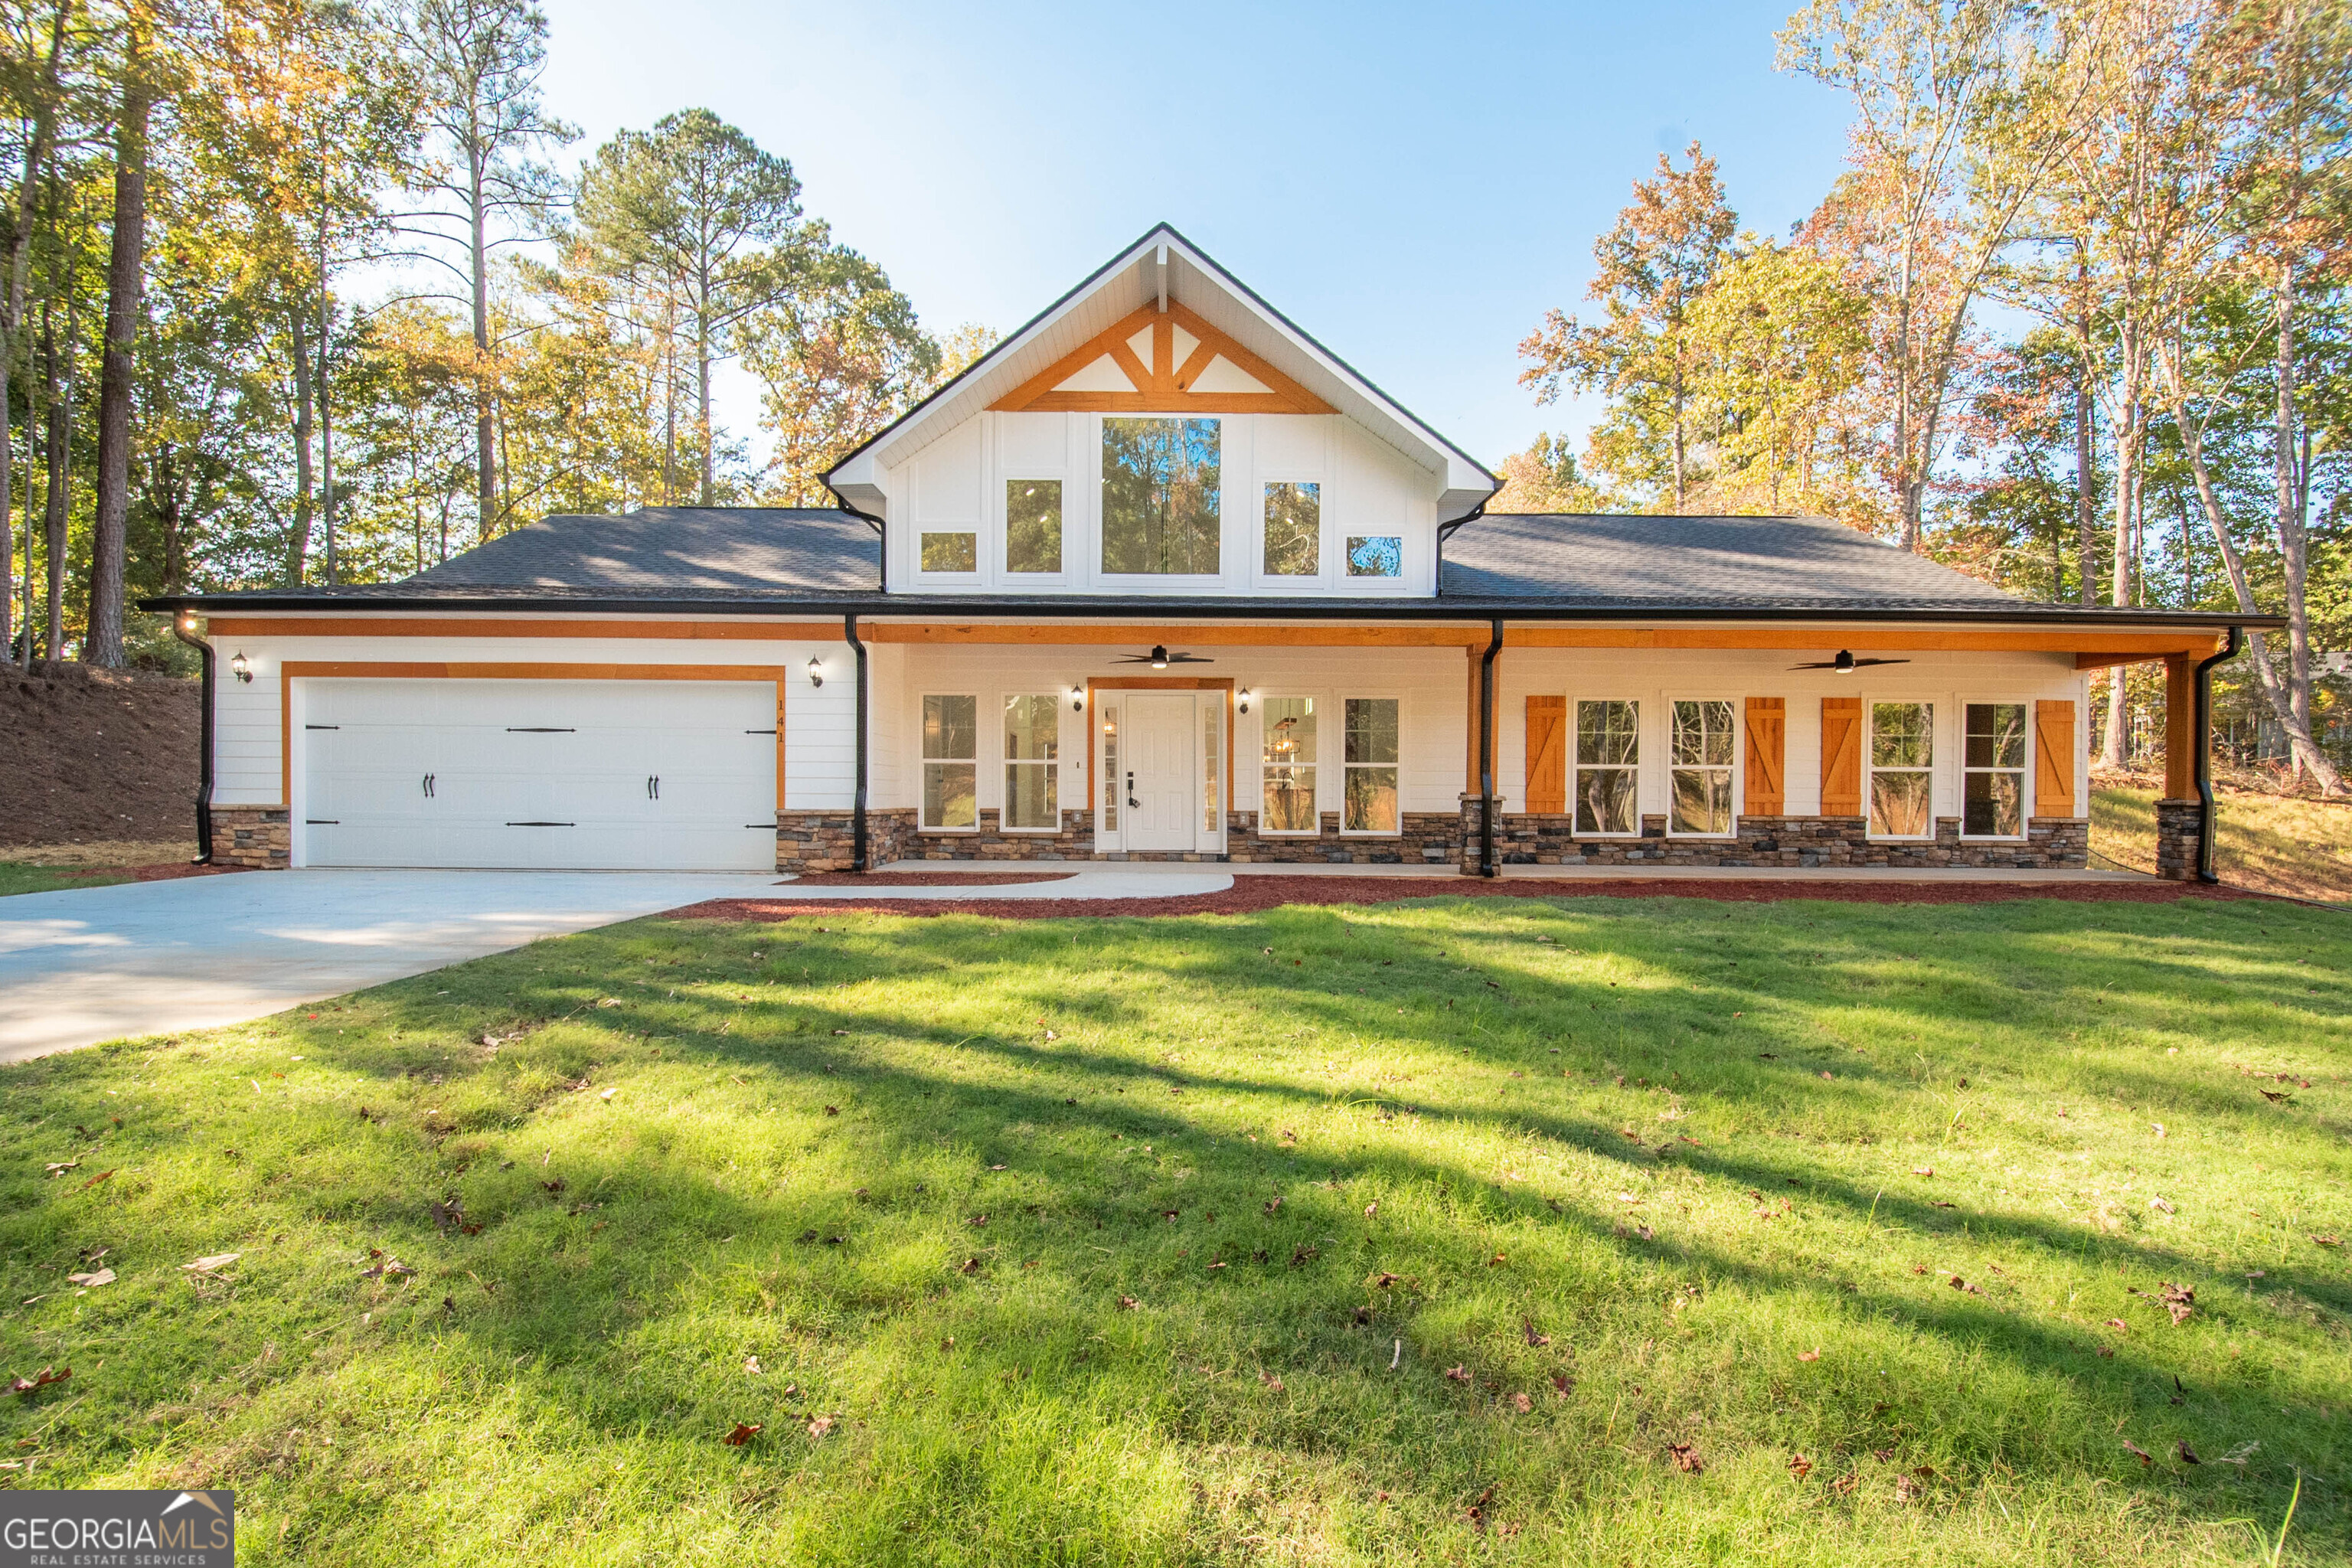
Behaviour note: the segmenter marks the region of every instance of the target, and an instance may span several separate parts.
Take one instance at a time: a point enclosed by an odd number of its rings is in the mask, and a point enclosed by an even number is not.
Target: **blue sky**
[[[709,0],[545,0],[551,26],[549,105],[585,132],[572,160],[614,132],[690,105],[707,107],[795,163],[808,210],[885,268],[935,330],[975,321],[1008,331],[1159,219],[1171,223],[1393,395],[1491,465],[1545,429],[1580,429],[1579,411],[1539,407],[1517,383],[1517,345],[1551,306],[1580,306],[1593,244],[1661,152],[1697,137],[1721,163],[1732,203],[1748,228],[1780,233],[1811,208],[1839,169],[1847,114],[1837,94],[1774,70],[1772,36],[1792,3],[1553,5],[1036,5],[1020,1],[817,4]],[[748,435],[755,405],[739,376],[718,411],[738,435]]]

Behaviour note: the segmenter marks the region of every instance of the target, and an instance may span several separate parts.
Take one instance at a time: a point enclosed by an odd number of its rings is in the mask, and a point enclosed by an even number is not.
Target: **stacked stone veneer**
[[[2162,879],[2189,881],[2199,878],[2200,837],[2204,816],[2203,802],[2195,798],[2159,800],[2156,805],[2157,874]]]
[[[1225,854],[1196,852],[1096,852],[1090,810],[1065,810],[1058,832],[1005,831],[997,810],[981,809],[977,831],[928,833],[918,829],[911,809],[869,811],[869,865],[878,867],[898,860],[1059,861],[1104,859],[1144,861],[1328,864],[1335,865],[1409,864],[1451,871],[1459,863],[1464,818],[1453,812],[1404,814],[1400,836],[1341,836],[1338,813],[1325,813],[1317,835],[1260,835],[1255,812],[1229,812]],[[853,817],[847,811],[786,811],[779,814],[778,869],[835,872],[854,868]]]
[[[286,868],[290,863],[290,815],[285,807],[234,806],[215,805],[211,809],[211,858],[215,864],[258,869]]]
[[[776,863],[779,871],[850,871],[856,868],[854,813],[844,811],[779,811]],[[868,810],[868,866],[878,867],[904,858],[914,832],[915,814],[910,808]]]
[[[1644,816],[1640,837],[1578,837],[1568,815],[1500,814],[1496,826],[1496,860],[1505,865],[1589,865],[1791,868],[1834,867],[1904,868],[1959,868],[2083,869],[2087,864],[2088,822],[2078,818],[2032,818],[2024,840],[1962,840],[1958,818],[1938,818],[1933,840],[1873,840],[1862,817],[1741,816],[1729,839],[1669,837],[1664,816]],[[1472,796],[1464,802],[1465,867],[1475,869],[1478,855],[1478,802]]]

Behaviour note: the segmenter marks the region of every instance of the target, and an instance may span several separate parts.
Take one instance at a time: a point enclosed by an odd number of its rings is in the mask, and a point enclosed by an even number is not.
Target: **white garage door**
[[[772,682],[343,679],[311,679],[301,682],[298,742],[305,788],[299,805],[306,863],[316,866],[762,870],[775,865],[776,689]]]

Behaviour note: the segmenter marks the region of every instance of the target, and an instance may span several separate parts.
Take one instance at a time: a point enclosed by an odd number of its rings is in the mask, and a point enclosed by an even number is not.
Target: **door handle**
[[[436,775],[429,773],[422,776],[420,783],[421,791],[425,797],[432,799],[435,795],[435,784]]]
[[[1139,803],[1133,795],[1134,772],[1129,771],[1126,777],[1128,797],[1127,804],[1130,809],[1139,809]]]

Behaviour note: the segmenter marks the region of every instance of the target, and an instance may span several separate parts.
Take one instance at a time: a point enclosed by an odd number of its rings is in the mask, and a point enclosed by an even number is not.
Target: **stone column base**
[[[2201,831],[2205,815],[2201,800],[2192,797],[2162,799],[2156,803],[2156,837],[2157,876],[2167,880],[2191,881],[2199,877]]]
[[[215,864],[260,869],[283,869],[290,866],[290,815],[287,808],[215,805],[211,809],[212,834],[211,855]]]

